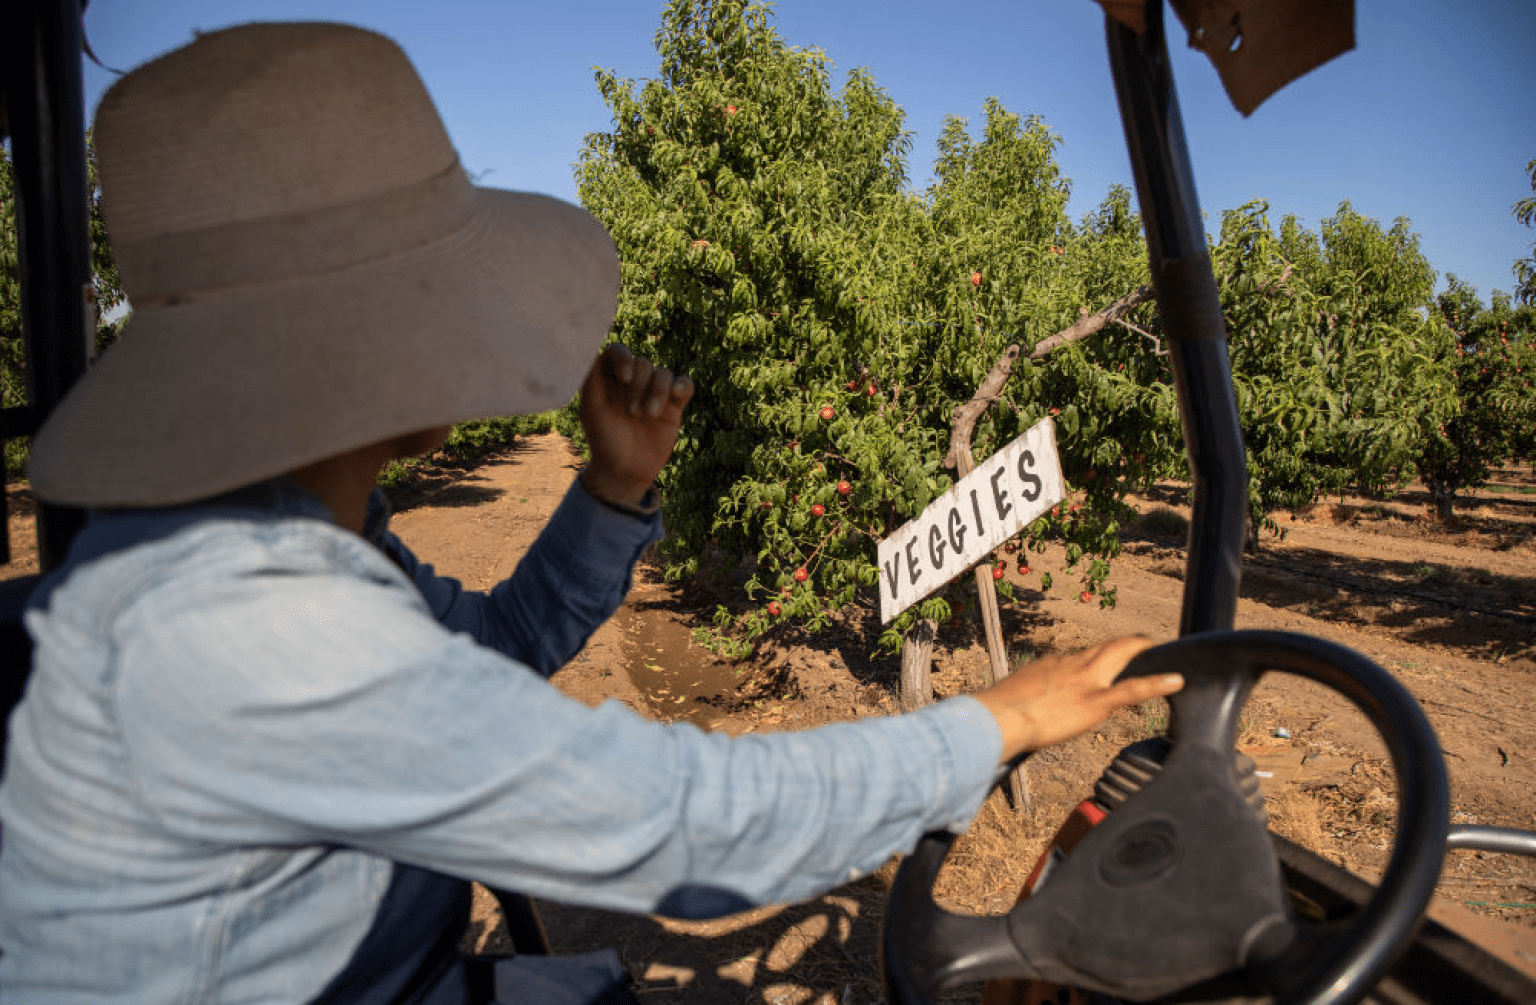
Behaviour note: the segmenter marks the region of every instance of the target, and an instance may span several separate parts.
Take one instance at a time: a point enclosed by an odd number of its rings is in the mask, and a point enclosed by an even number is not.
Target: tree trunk
[[[904,636],[901,651],[901,669],[899,698],[901,710],[906,713],[930,704],[932,697],[931,669],[933,644],[936,628],[935,621],[928,619],[918,619]]]
[[[974,460],[971,453],[971,437],[976,423],[989,406],[1000,398],[1021,347],[1012,344],[1001,355],[969,402],[956,408],[952,421],[951,437],[945,463],[956,471],[956,480],[962,479],[974,469]],[[1008,675],[1006,648],[1001,632],[1000,617],[990,564],[978,565],[975,574],[993,683]]]
[[[1430,485],[1431,496],[1434,502],[1438,517],[1442,523],[1450,523],[1454,518],[1454,489],[1444,484],[1434,483]]]
[[[971,449],[972,432],[981,415],[1001,397],[1014,363],[1021,354],[1021,347],[1015,343],[1005,350],[987,374],[971,400],[955,409],[945,466],[955,470],[957,480],[970,473],[974,465]],[[926,704],[931,695],[930,670],[934,623],[920,620],[903,640],[902,657],[901,706],[905,711]],[[1152,288],[1144,284],[1097,313],[1081,317],[1076,323],[1036,344],[1028,359],[1043,360],[1055,349],[1090,336],[1142,304],[1155,299]],[[990,565],[983,564],[975,572],[993,684],[1010,673]],[[1029,807],[1031,797],[1023,763],[1011,773],[1008,783],[1014,806],[1021,813]]]
[[[956,409],[952,422],[951,438],[945,464],[956,471],[957,481],[973,471],[974,461],[971,452],[971,436],[979,418],[991,404],[1000,398],[1020,349],[1019,345],[1011,345],[996,362],[971,400]],[[991,671],[991,683],[995,684],[1010,674],[1005,642],[1003,638],[994,582],[990,565],[984,563],[976,568],[974,575],[978,592]],[[1021,763],[1010,775],[1006,783],[1015,810],[1022,814],[1030,807],[1031,799],[1025,766]]]

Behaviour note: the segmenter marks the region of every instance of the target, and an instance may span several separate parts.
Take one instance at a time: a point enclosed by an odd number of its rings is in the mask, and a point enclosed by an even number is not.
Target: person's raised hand
[[[1058,743],[1088,730],[1120,707],[1171,694],[1183,688],[1183,678],[1176,674],[1113,681],[1132,657],[1154,644],[1144,638],[1122,637],[1071,655],[1050,656],[1034,661],[1003,680],[974,695],[996,719],[1003,738],[1002,760],[1007,761],[1022,753]]]
[[[656,366],[617,343],[604,348],[582,385],[579,414],[592,457],[581,477],[585,488],[597,498],[628,506],[638,506],[673,451],[684,409],[695,391],[691,379]]]

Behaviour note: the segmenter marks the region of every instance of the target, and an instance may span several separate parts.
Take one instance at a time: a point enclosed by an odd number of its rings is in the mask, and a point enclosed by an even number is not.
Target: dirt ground
[[[1452,527],[1433,521],[1426,495],[1414,486],[1387,500],[1337,499],[1283,521],[1284,539],[1269,538],[1245,561],[1237,627],[1285,629],[1338,641],[1378,661],[1414,693],[1439,735],[1451,779],[1454,822],[1536,829],[1536,472],[1523,468],[1499,471],[1491,487],[1464,501]],[[611,697],[654,717],[732,733],[797,728],[894,711],[898,660],[870,657],[877,626],[872,611],[851,610],[835,627],[814,635],[780,629],[744,664],[725,662],[692,641],[692,633],[729,594],[680,590],[643,566],[628,603],[555,680],[567,692],[592,704]],[[894,865],[818,900],[699,925],[540,904],[557,952],[618,945],[650,1002],[852,1005],[881,999],[876,946],[879,916]],[[1240,745],[1257,759],[1274,828],[1369,879],[1381,874],[1394,831],[1394,784],[1385,751],[1365,717],[1342,699],[1298,678],[1271,674],[1263,681],[1245,710]],[[395,529],[424,559],[473,588],[486,588],[509,573],[571,481],[578,463],[563,438],[532,437],[474,466],[437,469],[398,497]],[[1165,485],[1133,501],[1142,513],[1113,569],[1117,608],[1080,603],[1058,548],[1030,558],[1029,576],[1008,565],[1016,599],[1003,604],[1004,631],[1014,664],[1130,632],[1171,639],[1179,621],[1187,511],[1183,486]],[[1165,706],[1159,702],[1122,713],[1088,735],[1029,759],[1030,804],[1017,812],[995,793],[952,854],[938,893],[954,909],[993,914],[1007,909],[1056,828],[1122,745],[1161,731]],[[1511,922],[1523,952],[1536,951],[1536,860],[1466,851],[1449,853],[1437,895],[1443,911]],[[939,698],[983,685],[989,664],[975,611],[940,629],[934,657],[934,691]],[[13,486],[10,522],[16,561],[0,569],[0,579],[35,569],[35,549],[29,554],[30,500]],[[505,943],[489,896],[479,899],[470,942],[492,952]],[[1045,570],[1057,579],[1054,591],[1038,590]]]

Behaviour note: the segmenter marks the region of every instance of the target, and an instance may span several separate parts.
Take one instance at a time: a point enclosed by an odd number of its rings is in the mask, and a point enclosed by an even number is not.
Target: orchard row
[[[1054,418],[1071,504],[1031,522],[1012,543],[1026,557],[1054,541],[1066,548],[1079,597],[1114,602],[1107,578],[1127,520],[1126,494],[1187,472],[1158,305],[1147,301],[1084,332],[1082,324],[1148,281],[1141,226],[1125,189],[1111,189],[1096,211],[1072,221],[1050,128],[989,100],[974,135],[958,117],[945,123],[928,190],[907,188],[909,143],[901,111],[866,71],[853,71],[835,92],[824,55],[784,44],[765,5],[737,0],[673,0],[656,39],[662,65],[649,81],[597,74],[615,128],[589,137],[579,170],[580,197],[616,238],[624,276],[614,336],[693,376],[700,388],[664,483],[668,532],[663,548],[671,574],[745,570],[747,605],[718,613],[719,639],[740,643],[785,620],[817,627],[845,604],[873,602],[881,577],[875,545],[949,489],[957,474],[946,462],[953,418],[1012,343],[1024,349],[999,397],[974,428],[973,459],[982,460],[1047,414]],[[1385,490],[1420,472],[1451,499],[1499,457],[1530,450],[1532,312],[1496,298],[1490,309],[1459,284],[1436,300],[1436,276],[1405,219],[1385,227],[1343,205],[1314,231],[1289,218],[1273,223],[1261,201],[1222,214],[1209,251],[1220,294],[1250,467],[1250,503],[1255,525],[1277,529],[1272,513],[1348,489]],[[882,639],[893,647],[914,618],[947,618],[954,590],[913,607]]]

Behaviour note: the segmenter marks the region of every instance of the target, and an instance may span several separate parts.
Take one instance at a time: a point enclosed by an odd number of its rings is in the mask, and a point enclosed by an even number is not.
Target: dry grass
[[[1037,857],[1021,851],[1044,843],[1051,835],[1039,830],[1033,823],[1033,814],[1021,814],[1015,811],[1001,792],[994,792],[984,803],[970,829],[956,841],[936,884],[935,896],[944,905],[957,912],[975,914],[1005,914],[1016,902]]]
[[[0,566],[0,580],[7,580],[37,573],[39,569],[36,542],[36,504],[30,488],[24,484],[12,483],[6,487],[6,512],[11,561]]]
[[[1189,520],[1184,514],[1167,507],[1159,506],[1153,508],[1139,517],[1135,524],[1135,529],[1150,538],[1161,540],[1183,541],[1187,539],[1189,531]]]

